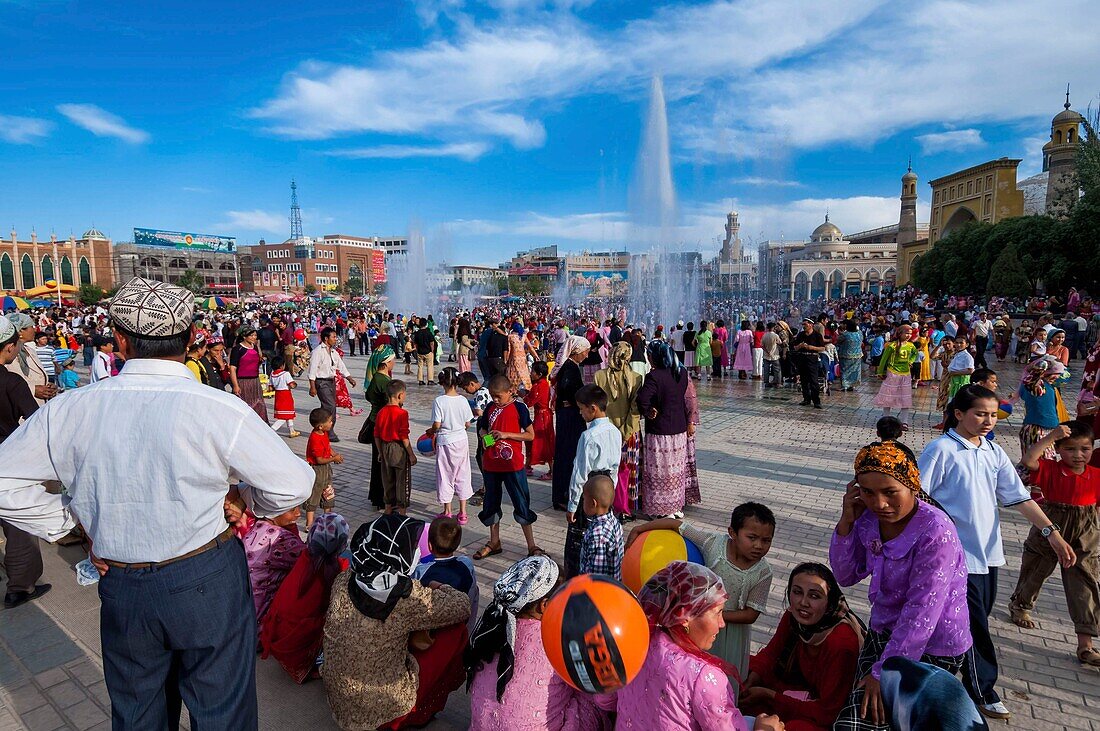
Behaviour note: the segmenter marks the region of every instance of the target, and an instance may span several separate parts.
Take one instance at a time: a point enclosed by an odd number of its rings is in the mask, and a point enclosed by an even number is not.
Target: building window
[[[29,289],[36,286],[35,271],[32,260],[28,254],[24,254],[21,260],[21,270],[23,289]]]
[[[985,187],[987,191],[993,188],[993,178],[991,174],[986,177],[986,183]]]
[[[92,283],[91,271],[89,263],[86,257],[81,257],[78,266],[81,284],[88,284]]]
[[[67,255],[62,257],[60,264],[61,274],[61,280],[63,284],[74,285],[74,270],[70,259]]]
[[[16,288],[15,284],[14,267],[11,257],[5,252],[0,259],[0,287],[7,292]]]
[[[231,271],[235,269],[230,262],[222,262],[219,266],[219,270],[227,270]]]
[[[169,263],[169,268],[173,268],[188,269],[188,264],[185,259],[179,258],[173,258]]]
[[[51,257],[48,255],[43,256],[41,268],[43,281],[44,282],[54,279],[55,271],[53,262]]]
[[[967,193],[968,195],[972,195],[974,191],[974,185],[973,181],[968,181],[967,186]]]
[[[211,263],[205,260],[200,260],[195,263],[195,269],[202,270],[210,270],[214,268]]]

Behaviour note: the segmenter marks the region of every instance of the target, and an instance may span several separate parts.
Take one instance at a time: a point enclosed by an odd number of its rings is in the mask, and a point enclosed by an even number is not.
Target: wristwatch
[[[1059,525],[1055,523],[1051,523],[1051,524],[1041,529],[1040,528],[1040,533],[1043,538],[1049,538],[1050,535],[1055,532],[1060,532],[1061,529]]]

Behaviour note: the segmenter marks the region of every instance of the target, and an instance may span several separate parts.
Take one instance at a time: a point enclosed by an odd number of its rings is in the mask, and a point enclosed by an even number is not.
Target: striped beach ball
[[[673,561],[686,561],[704,565],[703,556],[698,547],[675,531],[669,530],[653,530],[642,533],[626,551],[622,563],[622,582],[636,594],[653,575]]]

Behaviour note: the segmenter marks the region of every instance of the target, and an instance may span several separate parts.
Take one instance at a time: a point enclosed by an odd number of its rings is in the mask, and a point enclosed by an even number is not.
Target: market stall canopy
[[[72,294],[79,291],[78,287],[71,285],[60,283],[54,280],[48,280],[44,285],[30,289],[25,291],[25,296],[29,298],[34,298],[52,295],[56,296],[57,292]]]

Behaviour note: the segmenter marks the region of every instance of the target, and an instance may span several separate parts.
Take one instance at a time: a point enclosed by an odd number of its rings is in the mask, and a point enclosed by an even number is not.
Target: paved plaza
[[[767,558],[775,572],[769,607],[753,630],[757,646],[769,638],[783,609],[783,591],[790,568],[805,560],[827,562],[829,537],[840,513],[842,495],[857,448],[874,439],[874,424],[880,412],[871,403],[879,381],[864,382],[854,393],[832,392],[821,411],[799,406],[800,394],[792,389],[764,392],[759,382],[730,380],[699,384],[702,423],[697,434],[697,456],[704,504],[687,509],[687,519],[719,529],[726,528],[731,508],[747,499],[764,502],[776,512],[778,523],[773,549]],[[84,556],[78,547],[43,546],[46,580],[54,590],[40,600],[0,614],[0,730],[109,729],[109,705],[99,657],[99,603],[95,587],[78,587],[72,566]],[[1046,585],[1036,611],[1041,630],[1024,631],[1009,623],[1006,602],[1016,581],[1026,523],[1013,511],[1002,511],[1008,565],[1001,574],[1000,595],[991,623],[1001,663],[1000,693],[1014,715],[1009,727],[1019,729],[1100,729],[1100,670],[1083,668],[1073,656],[1075,640],[1057,573]],[[260,661],[257,669],[261,728],[334,729],[320,681],[297,687],[273,660]],[[346,463],[334,467],[338,509],[354,527],[376,515],[367,498],[369,450],[354,440],[364,417],[343,414],[336,425]],[[565,517],[550,507],[549,482],[531,482],[532,504],[541,518],[534,526],[538,544],[561,562],[565,534]],[[477,563],[483,606],[490,600],[494,580],[505,567],[525,555],[522,535],[506,509],[501,531],[505,553]],[[903,440],[918,453],[933,437],[935,388],[916,392],[913,428]],[[433,459],[424,457],[415,468],[412,515],[428,519],[436,513]],[[437,387],[419,387],[397,367],[395,375],[412,383],[408,404],[414,435],[423,432]],[[428,729],[464,729],[468,724],[468,698],[462,690],[453,693],[445,711]],[[288,441],[295,453],[304,454],[309,410],[318,404],[301,385],[295,395],[302,438]],[[1017,418],[997,428],[997,440],[1014,460],[1019,457]],[[486,541],[487,530],[473,519],[464,532],[464,551],[471,554]],[[999,371],[1003,394],[1019,380],[1018,366],[990,363]],[[867,619],[866,582],[847,591],[853,607]],[[366,359],[348,358],[349,366],[360,376]],[[362,406],[362,392],[352,396]]]

